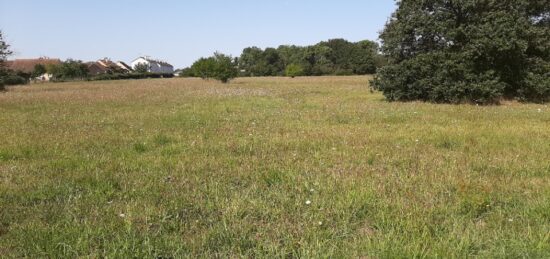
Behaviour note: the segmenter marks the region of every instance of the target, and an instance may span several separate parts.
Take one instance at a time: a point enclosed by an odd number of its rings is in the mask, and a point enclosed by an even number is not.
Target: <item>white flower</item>
[[[122,214],[119,214],[119,217],[125,218],[123,217],[127,216],[123,213],[120,213]]]
[[[311,205],[312,202],[309,200],[308,200],[304,203],[307,205]]]
[[[515,220],[511,218],[507,220],[510,222],[513,222]]]
[[[322,226],[323,224],[322,220],[321,222],[320,220],[318,223],[319,226]]]
[[[316,191],[314,189],[310,189],[310,192],[314,193],[312,192]]]

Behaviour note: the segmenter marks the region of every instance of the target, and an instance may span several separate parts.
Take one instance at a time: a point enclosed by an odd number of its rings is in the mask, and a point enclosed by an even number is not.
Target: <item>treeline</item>
[[[269,48],[263,49],[256,47],[251,47],[245,48],[240,56],[233,59],[231,63],[238,68],[238,76],[246,77],[255,76],[310,76],[333,75],[359,75],[372,74],[376,73],[377,69],[385,64],[385,59],[378,52],[379,47],[377,43],[368,40],[357,42],[352,42],[342,39],[333,39],[310,46],[283,45],[276,48]],[[204,63],[207,58],[201,58],[190,67],[183,70],[181,75],[187,77],[203,77],[202,75],[205,71]],[[209,61],[213,64],[213,60]]]

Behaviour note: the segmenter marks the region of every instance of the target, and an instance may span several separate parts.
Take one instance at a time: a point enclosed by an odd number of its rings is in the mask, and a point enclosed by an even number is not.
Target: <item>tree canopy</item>
[[[239,67],[242,76],[285,76],[288,67],[295,68],[299,66],[302,71],[300,75],[316,76],[321,75],[358,75],[371,74],[375,73],[379,62],[378,46],[375,42],[369,41],[362,41],[354,43],[343,39],[333,39],[306,47],[283,45],[276,48],[269,48],[263,49],[256,47],[249,47],[244,49],[238,60]]]
[[[550,100],[550,2],[546,0],[398,0],[398,9],[391,17],[380,37],[383,43],[382,50],[389,60],[389,65],[380,70],[374,82],[374,86],[383,91],[389,101],[406,101],[417,100],[446,103],[474,102],[479,103],[497,103],[503,98],[514,98],[525,101],[543,102]]]
[[[12,54],[12,51],[8,48],[10,47],[5,41],[3,37],[2,31],[0,31],[0,90],[4,90],[4,80],[8,73],[5,63],[7,59],[8,56]]]
[[[197,61],[192,65],[191,70],[193,75],[200,77],[204,79],[214,79],[219,80],[223,83],[227,83],[238,75],[238,71],[236,63],[231,56],[225,55],[221,53],[216,52],[212,57],[206,58],[202,58]]]

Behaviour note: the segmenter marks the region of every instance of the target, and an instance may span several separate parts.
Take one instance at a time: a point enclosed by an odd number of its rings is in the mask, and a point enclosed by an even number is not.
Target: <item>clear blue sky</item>
[[[51,0],[47,1],[27,0],[0,0],[0,28],[4,33],[5,38],[15,52],[17,58],[25,58],[45,56],[64,59],[71,58],[87,61],[94,60],[104,57],[130,62],[139,55],[147,55],[168,61],[178,67],[188,66],[199,57],[208,56],[216,51],[234,55],[239,55],[243,48],[250,46],[267,47],[275,47],[284,44],[306,45],[333,38],[343,38],[353,41],[366,39],[377,40],[379,32],[395,8],[394,0],[185,0],[181,1],[103,0],[86,1],[74,0]]]

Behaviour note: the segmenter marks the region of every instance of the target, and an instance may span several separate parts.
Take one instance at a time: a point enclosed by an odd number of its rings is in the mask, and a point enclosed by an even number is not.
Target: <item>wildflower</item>
[[[512,222],[515,221],[511,218],[507,220],[510,222]]]
[[[314,189],[310,189],[310,192],[314,193],[312,192],[316,191]]]
[[[118,217],[124,218],[126,215],[124,213],[122,213],[118,215],[120,216]]]
[[[321,222],[320,220],[318,223],[319,226],[322,226],[323,224],[322,220]]]
[[[312,202],[309,200],[308,200],[304,203],[307,205],[311,205]]]

